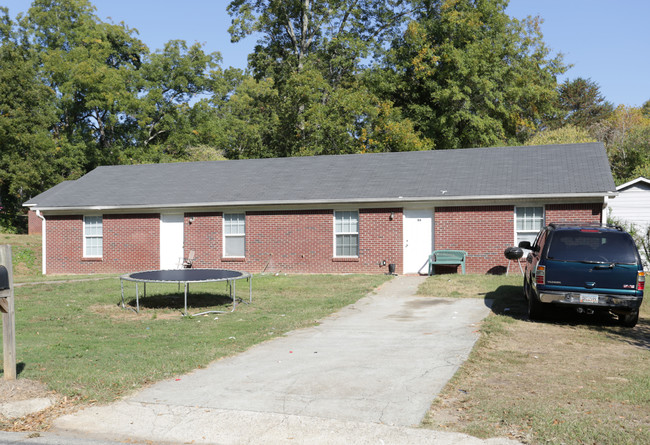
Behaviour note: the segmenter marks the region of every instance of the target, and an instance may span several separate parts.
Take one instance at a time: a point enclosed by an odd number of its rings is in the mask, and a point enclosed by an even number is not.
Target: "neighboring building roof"
[[[640,185],[650,185],[650,180],[642,176],[637,178],[620,185],[616,187],[617,191],[620,191],[632,186],[639,184]]]
[[[79,179],[55,187],[27,201],[24,205],[47,210],[131,208],[194,207],[361,202],[394,202],[444,200],[489,199],[508,197],[536,197],[605,196],[614,194],[615,187],[604,146],[600,143],[467,149],[243,160],[114,166],[99,167]]]

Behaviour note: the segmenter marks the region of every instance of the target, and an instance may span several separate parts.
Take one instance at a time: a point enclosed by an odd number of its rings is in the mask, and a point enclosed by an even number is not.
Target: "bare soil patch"
[[[18,401],[26,400],[34,398],[49,397],[53,395],[53,393],[47,389],[47,386],[40,382],[26,379],[6,380],[2,379],[0,382],[0,403],[4,403]]]

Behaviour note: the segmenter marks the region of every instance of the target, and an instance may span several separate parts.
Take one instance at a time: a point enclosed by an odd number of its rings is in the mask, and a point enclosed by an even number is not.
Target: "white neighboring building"
[[[650,180],[644,177],[640,177],[618,186],[617,190],[619,194],[617,197],[609,199],[608,204],[609,210],[608,215],[617,220],[622,221],[628,224],[634,224],[639,231],[645,230],[650,224]]]
[[[629,223],[635,224],[637,227],[650,225],[650,180],[644,177],[640,177],[626,183],[617,186],[618,196],[609,200],[608,205],[611,210],[611,216],[618,220],[623,220]]]

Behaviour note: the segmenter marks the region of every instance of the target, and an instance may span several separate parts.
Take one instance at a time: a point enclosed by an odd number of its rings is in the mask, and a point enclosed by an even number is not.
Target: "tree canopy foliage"
[[[128,25],[100,21],[90,0],[34,0],[27,12],[12,19],[7,8],[0,8],[0,229],[9,230],[20,227],[23,201],[62,181],[77,178],[99,165],[459,148],[530,143],[543,144],[599,140],[606,143],[617,181],[649,169],[650,100],[640,108],[612,106],[591,79],[572,79],[558,85],[557,77],[568,69],[560,54],[551,54],[543,41],[540,18],[514,19],[505,13],[508,0],[231,0],[223,5],[232,18],[231,41],[258,36],[246,70],[222,67],[220,54],[206,52],[202,45],[171,38],[162,48],[151,51]]]
[[[584,128],[588,128],[608,118],[613,112],[613,105],[605,100],[601,93],[598,84],[589,79],[579,78],[571,80],[567,80],[558,87],[558,98],[559,112],[557,126],[570,125]]]
[[[484,1],[462,0],[430,0],[421,2],[415,16],[403,34],[393,42],[392,50],[378,76],[387,76],[383,84],[387,93],[415,124],[415,128],[432,141],[437,149],[464,148],[522,142],[537,130],[543,120],[554,113],[554,102],[557,95],[555,78],[566,69],[560,56],[551,57],[543,41],[537,17],[520,21],[510,17],[504,12],[508,2],[500,0]]]
[[[413,6],[412,2],[401,0],[348,0],[330,1],[298,0],[284,1],[232,0],[227,9],[233,17],[233,25],[230,30],[234,42],[254,32],[261,34],[254,52],[249,58],[252,75],[261,84],[272,89],[275,100],[266,102],[263,114],[274,116],[273,120],[266,122],[266,128],[255,127],[266,134],[251,137],[264,144],[228,151],[241,157],[309,155],[384,151],[416,150],[429,146],[428,141],[420,137],[409,120],[404,118],[399,109],[395,109],[391,100],[380,96],[367,85],[361,75],[364,61],[381,57],[384,46],[410,16]],[[232,99],[239,99],[237,90]]]

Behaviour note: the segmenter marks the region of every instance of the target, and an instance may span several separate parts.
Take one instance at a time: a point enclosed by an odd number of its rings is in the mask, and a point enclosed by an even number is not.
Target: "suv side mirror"
[[[521,241],[518,246],[519,247],[523,249],[532,250],[532,247],[530,241]]]

